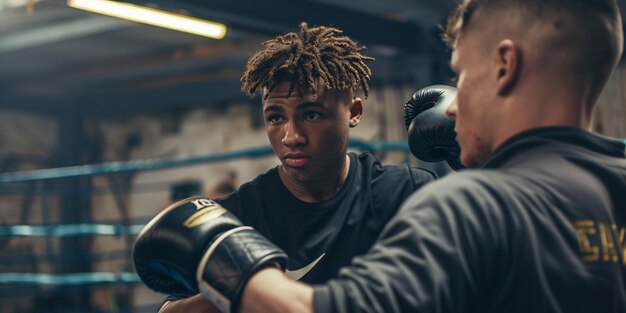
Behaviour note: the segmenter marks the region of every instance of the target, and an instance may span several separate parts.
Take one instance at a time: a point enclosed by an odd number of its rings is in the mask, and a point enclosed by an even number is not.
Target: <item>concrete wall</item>
[[[610,136],[621,138],[626,138],[626,66],[622,66],[613,72],[606,86],[598,100],[597,108],[594,114],[594,131]]]
[[[44,167],[55,153],[58,127],[55,121],[45,116],[35,115],[5,111],[0,111],[0,172],[9,172],[21,170],[29,170]],[[58,199],[54,197],[40,197],[47,191],[32,185],[26,185],[27,192],[20,188],[3,189],[0,193],[0,226],[20,224],[40,224],[46,219],[55,221],[58,217]],[[49,272],[53,269],[49,263],[34,262],[34,257],[43,255],[59,242],[53,239],[46,240],[42,238],[14,237],[6,237],[0,236],[0,262],[0,273],[18,272]],[[13,298],[0,297],[1,312],[11,312],[27,309],[33,305],[33,296],[26,298],[17,296]],[[10,262],[2,256],[20,256],[17,262]],[[18,294],[24,291],[24,287],[16,286],[11,289]],[[40,193],[36,196],[33,192]]]

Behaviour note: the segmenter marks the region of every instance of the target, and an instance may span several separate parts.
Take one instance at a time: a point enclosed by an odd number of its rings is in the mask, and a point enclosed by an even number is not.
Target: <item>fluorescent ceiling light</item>
[[[128,20],[180,31],[221,40],[226,34],[226,26],[220,23],[208,21],[186,16],[127,3],[104,0],[68,0],[68,6],[75,8]]]

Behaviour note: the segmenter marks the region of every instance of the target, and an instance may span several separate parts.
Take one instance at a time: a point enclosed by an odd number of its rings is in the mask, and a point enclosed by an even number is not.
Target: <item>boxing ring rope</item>
[[[15,193],[14,183],[39,181],[86,176],[123,173],[140,172],[227,161],[245,158],[256,158],[274,155],[271,147],[267,146],[208,155],[189,157],[139,160],[123,162],[112,162],[96,164],[6,173],[0,174],[0,191]],[[132,224],[124,225],[84,223],[74,224],[40,225],[22,225],[0,226],[0,237],[56,237],[79,236],[134,236],[138,234],[145,224]],[[0,286],[9,284],[18,286],[39,285],[70,286],[120,284],[136,284],[141,282],[138,276],[133,272],[110,273],[106,272],[90,272],[84,273],[45,274],[41,273],[0,273]],[[359,139],[349,139],[349,148],[365,151],[378,152],[396,151],[409,152],[407,141],[383,142],[370,142]]]
[[[210,163],[245,158],[252,158],[268,156],[273,154],[271,147],[260,147],[202,156],[179,158],[149,159],[123,162],[113,162],[89,165],[84,165],[47,169],[6,173],[0,174],[0,187],[6,183],[33,181],[96,175],[155,170]],[[377,152],[396,151],[408,151],[408,145],[405,141],[385,142],[369,142],[359,139],[349,139],[349,147],[365,151]],[[626,139],[623,140],[626,145]]]
[[[274,154],[270,146],[265,147],[251,148],[241,150],[201,156],[174,158],[154,159],[150,159],[122,162],[113,162],[97,164],[73,166],[58,168],[16,172],[0,174],[0,184],[17,182],[34,181],[85,176],[91,176],[105,174],[123,173],[164,169],[217,162],[245,158],[252,158],[268,156]],[[398,151],[408,151],[408,145],[405,141],[387,142],[369,142],[358,139],[349,139],[349,146],[351,148],[375,152]]]
[[[81,285],[104,284],[133,283],[139,283],[140,281],[139,277],[134,273],[119,273],[97,272],[90,272],[86,273],[54,274],[49,274],[17,273],[3,273],[0,277],[0,284],[26,284],[49,285]]]
[[[148,171],[247,158],[253,158],[273,155],[272,147],[260,147],[209,155],[181,158],[159,159],[152,159],[122,162],[116,162],[17,172],[0,174],[0,188],[4,184],[22,182],[107,174]],[[0,226],[0,237],[96,236],[104,235],[113,236],[128,236],[137,235],[145,224],[120,225],[106,224],[82,224],[46,225],[24,225]],[[90,272],[88,273],[52,274],[30,273],[0,273],[0,285],[12,284],[23,285],[53,285],[68,286],[102,284],[134,284],[142,282],[134,272],[111,273],[105,272]],[[349,144],[350,148],[374,152],[395,151],[401,151],[408,152],[408,145],[405,141],[389,142],[369,142],[357,139],[350,139]]]
[[[97,235],[123,236],[132,235],[138,235],[145,224],[140,224],[127,226],[104,224],[91,224],[83,223],[81,224],[45,225],[41,226],[24,225],[2,226],[0,228],[0,236],[21,236],[26,237],[49,236],[74,236]]]

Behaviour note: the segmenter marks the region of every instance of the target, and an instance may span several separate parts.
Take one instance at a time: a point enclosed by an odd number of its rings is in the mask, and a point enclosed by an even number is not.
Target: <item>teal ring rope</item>
[[[117,173],[147,171],[224,161],[245,158],[253,158],[266,156],[274,154],[271,147],[260,147],[202,156],[178,158],[150,159],[139,160],[123,162],[111,162],[98,164],[74,166],[7,173],[0,174],[0,184],[8,183],[54,179]],[[375,143],[357,139],[349,139],[349,147],[365,151],[379,152],[396,150],[399,151],[408,151],[408,145],[406,141],[386,142]]]
[[[85,165],[17,172],[0,174],[0,184],[7,183],[54,179],[84,176],[154,170],[231,160],[243,158],[250,158],[261,157],[273,154],[271,147],[260,147],[203,156],[180,158],[158,159],[150,159],[122,162],[113,162],[89,165]],[[379,152],[390,151],[408,151],[408,145],[406,141],[385,142],[375,143],[357,139],[349,139],[349,147],[365,151]],[[626,138],[624,142],[626,145]]]
[[[0,237],[4,236],[11,237],[34,237],[41,236],[45,237],[52,236],[71,236],[92,235],[97,236],[102,235],[115,236],[138,235],[145,225],[141,224],[126,226],[106,224],[94,224],[85,223],[81,224],[71,224],[49,225],[39,225],[35,226],[31,225],[22,225],[0,226]]]
[[[20,273],[4,273],[0,274],[0,285],[5,284],[20,284],[53,285],[88,285],[99,284],[140,283],[141,281],[135,273],[124,272],[120,273],[96,272],[89,272],[87,273],[50,274]]]
[[[96,272],[90,272],[88,273],[50,274],[30,273],[0,273],[0,285],[16,284],[37,285],[48,285],[69,286],[103,284],[125,284],[142,283],[136,273],[118,273]],[[17,225],[6,227],[0,227],[0,236],[66,236],[89,235],[110,235],[114,236],[129,235],[137,235],[145,225],[133,225],[126,227],[118,225],[100,224],[66,224],[64,225],[43,226]]]
[[[88,273],[48,274],[32,273],[0,273],[0,285],[16,284],[37,285],[50,285],[69,286],[103,284],[132,284],[141,282],[136,273],[118,273],[96,272],[90,272]],[[6,227],[0,227],[0,236],[66,236],[89,235],[110,235],[114,236],[131,235],[137,235],[145,225],[133,225],[126,227],[118,225],[102,224],[66,224],[64,225],[43,226],[17,225]]]

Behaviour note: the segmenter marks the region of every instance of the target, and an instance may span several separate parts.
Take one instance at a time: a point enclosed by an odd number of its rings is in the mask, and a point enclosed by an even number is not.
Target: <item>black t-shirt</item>
[[[289,257],[288,275],[307,283],[322,283],[335,276],[340,268],[350,263],[354,256],[366,253],[378,236],[384,226],[397,211],[404,200],[417,189],[436,178],[436,174],[428,170],[412,167],[408,164],[383,166],[371,153],[354,154],[349,152],[350,164],[349,172],[345,181],[332,198],[318,203],[308,203],[299,200],[288,191],[279,177],[278,168],[274,168],[243,185],[235,192],[222,199],[215,200],[240,218],[244,224],[252,226],[287,253]],[[167,300],[180,299],[186,295],[171,295]]]
[[[277,168],[273,168],[252,181],[241,186],[239,190],[225,198],[217,201],[240,218],[245,224],[253,227],[286,252],[289,257],[288,272],[299,270],[321,258],[300,280],[307,283],[320,283],[336,276],[339,268],[348,264],[355,255],[364,254],[371,246],[388,220],[394,215],[401,204],[413,191],[435,178],[435,173],[411,167],[407,164],[390,166],[382,166],[376,158],[367,152],[359,155],[349,152],[350,168],[346,180],[332,198],[318,203],[308,203],[299,200],[288,191],[280,179]]]
[[[623,142],[606,138],[576,128],[554,127],[530,130],[513,137],[503,144],[477,169],[462,171],[430,184],[409,198],[386,226],[380,237],[367,254],[354,258],[352,266],[343,268],[336,279],[315,287],[314,299],[316,312],[382,312],[386,313],[401,312],[546,312],[587,312],[626,313],[626,162]]]

